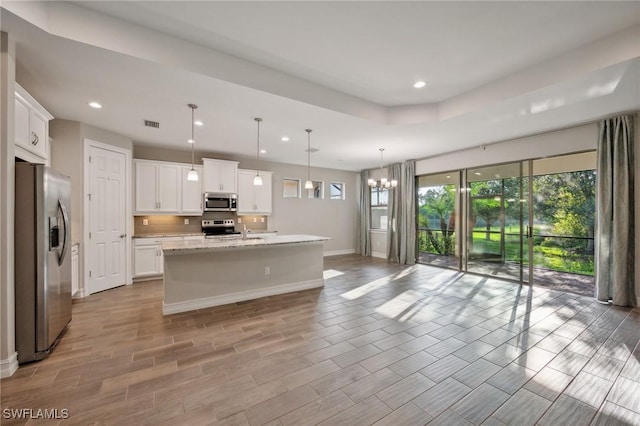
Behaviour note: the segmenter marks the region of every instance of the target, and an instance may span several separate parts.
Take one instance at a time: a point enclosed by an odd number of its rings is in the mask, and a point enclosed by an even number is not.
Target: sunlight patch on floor
[[[347,292],[342,294],[341,297],[349,300],[353,300],[363,296],[390,283],[391,281],[395,279],[396,274],[391,274],[386,276],[370,282]]]
[[[323,271],[323,277],[324,279],[328,279],[343,275],[344,275],[344,272],[332,269],[327,270]]]
[[[410,317],[410,312],[406,312],[424,296],[422,294],[414,290],[408,290],[388,301],[376,309],[376,312],[381,314],[389,318],[397,318],[402,321],[402,318],[399,318],[405,312],[407,317]]]
[[[400,272],[389,275],[370,282],[347,292],[342,294],[341,297],[350,300],[354,300],[380,288],[394,281],[405,277],[418,270],[418,266],[414,264],[414,266],[407,268]]]

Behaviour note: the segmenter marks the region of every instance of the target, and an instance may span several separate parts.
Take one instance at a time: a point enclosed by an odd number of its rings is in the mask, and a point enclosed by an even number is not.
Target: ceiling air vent
[[[148,120],[144,120],[144,124],[146,127],[159,128],[159,122]]]

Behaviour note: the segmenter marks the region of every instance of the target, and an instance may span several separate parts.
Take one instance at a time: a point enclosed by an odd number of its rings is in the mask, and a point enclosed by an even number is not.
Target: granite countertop
[[[332,239],[327,237],[308,235],[274,235],[266,238],[256,237],[248,237],[247,239],[237,238],[215,239],[205,239],[202,241],[170,241],[162,243],[162,248],[165,255],[178,254],[195,251],[212,251],[226,249],[267,246],[273,245],[321,242]]]
[[[138,234],[134,234],[131,238],[151,238],[172,237],[196,236],[204,236],[204,233],[200,232],[175,232],[173,233],[160,233]]]

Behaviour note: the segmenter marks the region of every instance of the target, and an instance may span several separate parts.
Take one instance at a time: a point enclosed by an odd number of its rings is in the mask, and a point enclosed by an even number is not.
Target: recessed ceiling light
[[[102,106],[99,102],[93,101],[92,101],[88,103],[89,106],[95,109],[99,109],[103,107]]]
[[[266,154],[267,151],[265,149],[261,149],[260,152],[262,154]]]
[[[426,86],[426,82],[424,81],[416,81],[418,82],[414,83],[414,88],[422,88]]]
[[[473,173],[477,176],[481,176],[481,174],[482,173],[478,172]]]
[[[287,136],[283,136],[281,139],[281,141],[286,142],[287,142],[291,139]]]
[[[199,120],[195,120],[194,123],[194,125],[199,126],[203,126],[204,123],[203,122]]]
[[[447,175],[446,178],[449,179],[452,177],[449,175]]]

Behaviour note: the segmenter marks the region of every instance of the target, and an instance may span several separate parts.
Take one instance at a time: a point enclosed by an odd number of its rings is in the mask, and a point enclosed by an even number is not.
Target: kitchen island
[[[306,235],[273,235],[273,236],[225,239],[206,239],[198,241],[183,241],[167,242],[162,244],[164,259],[164,291],[163,314],[166,315],[242,301],[268,296],[324,286],[323,271],[323,242],[331,238]]]

